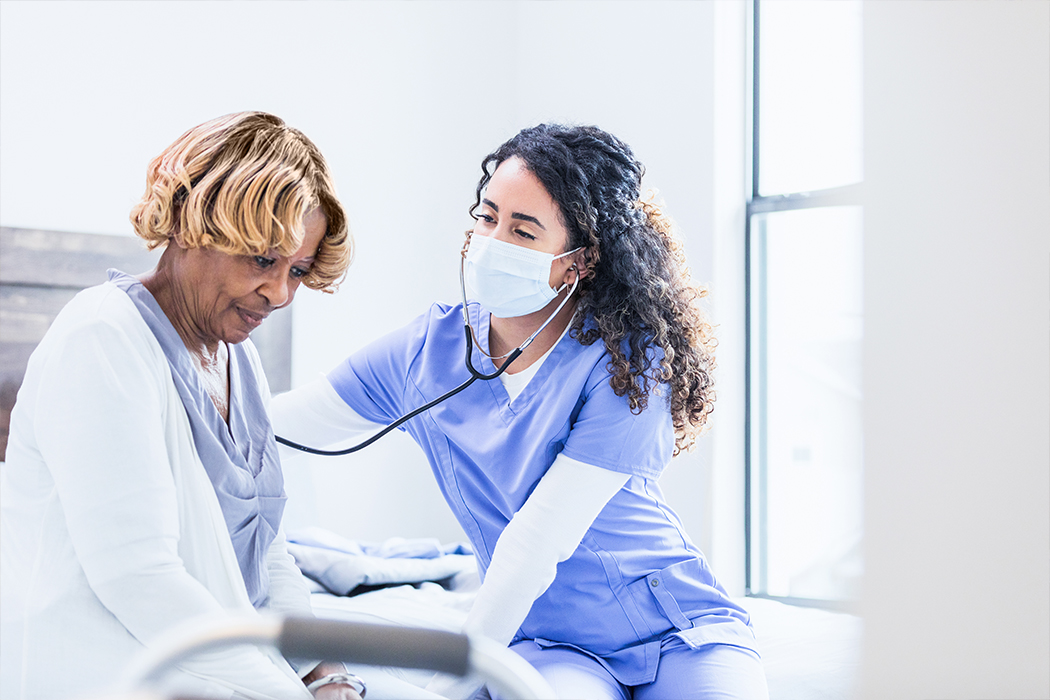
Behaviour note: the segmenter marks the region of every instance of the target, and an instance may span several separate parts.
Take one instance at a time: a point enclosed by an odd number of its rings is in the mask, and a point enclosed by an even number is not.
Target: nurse
[[[464,273],[471,296],[466,309],[476,340],[471,359],[480,372],[493,373],[506,356],[552,319],[496,381],[478,382],[404,425],[426,454],[444,496],[474,546],[483,582],[463,630],[508,644],[545,676],[561,697],[627,699],[767,698],[766,684],[747,613],[732,602],[662,496],[657,480],[673,455],[692,446],[712,410],[713,334],[697,304],[705,292],[691,280],[680,242],[660,208],[639,198],[643,168],[625,143],[596,127],[539,126],[524,130],[486,157],[471,214],[477,222],[464,247]],[[469,379],[461,307],[436,304],[414,322],[354,354],[323,379],[274,400],[273,423],[278,434],[304,444],[329,445],[366,434]],[[475,686],[438,677],[429,688],[453,698],[473,696]]]

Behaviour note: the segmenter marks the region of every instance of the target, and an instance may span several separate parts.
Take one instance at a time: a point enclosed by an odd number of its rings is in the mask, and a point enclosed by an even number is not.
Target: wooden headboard
[[[23,377],[29,357],[59,311],[79,290],[105,282],[107,269],[116,268],[133,275],[153,269],[159,257],[159,251],[147,251],[144,242],[136,237],[63,232],[0,227],[0,462],[5,459],[11,410]],[[276,393],[290,388],[291,372],[291,311],[289,307],[275,313],[251,336],[259,351],[272,391]]]

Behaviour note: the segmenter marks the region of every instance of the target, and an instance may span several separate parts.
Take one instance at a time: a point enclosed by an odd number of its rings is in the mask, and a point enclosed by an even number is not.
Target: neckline
[[[223,442],[229,441],[225,448],[243,456],[242,446],[248,445],[246,427],[237,418],[242,418],[241,383],[233,378],[242,370],[236,346],[227,343],[227,377],[229,393],[228,414],[225,420],[214,404],[204,385],[191,352],[149,289],[136,277],[115,269],[110,281],[127,294],[134,302],[136,297],[151,311],[167,339],[162,344],[162,349],[173,371],[178,372],[183,381],[187,383],[198,404],[207,421],[220,430],[211,431]],[[175,348],[173,356],[164,349],[164,345],[171,345]],[[252,471],[245,458],[245,466]]]
[[[570,322],[555,341],[553,345],[540,357],[526,368],[514,374],[506,372],[498,376],[507,391],[510,396],[510,386],[516,387],[516,393],[510,397],[511,404],[515,402],[525,391],[561,342],[571,327],[572,318]]]
[[[572,319],[550,350],[532,366],[538,365],[536,372],[528,381],[519,394],[512,400],[502,381],[487,381],[494,400],[504,418],[512,417],[531,403],[533,397],[540,392],[547,379],[560,364],[567,351],[568,344],[564,342],[572,325]],[[491,314],[476,303],[470,303],[471,308],[468,315],[472,316],[478,330],[478,343],[483,346],[485,353],[489,352],[488,342]],[[476,367],[481,363],[485,373],[495,372],[497,368],[494,362],[475,347],[472,357]]]

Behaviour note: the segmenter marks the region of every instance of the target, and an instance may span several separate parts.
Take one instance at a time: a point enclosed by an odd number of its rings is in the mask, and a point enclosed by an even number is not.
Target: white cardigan
[[[201,615],[254,614],[215,492],[195,449],[189,423],[161,347],[126,294],[110,282],[81,292],[63,309],[32,356],[11,417],[11,429],[0,495],[0,695],[4,700],[65,698],[97,693],[108,688],[135,653],[172,626]],[[172,673],[181,692],[227,698],[236,693],[254,698],[310,698],[290,666],[274,651],[245,646],[198,656]],[[309,593],[280,532],[266,558],[270,579],[269,611],[310,615]],[[253,347],[253,362],[268,401],[268,389]]]

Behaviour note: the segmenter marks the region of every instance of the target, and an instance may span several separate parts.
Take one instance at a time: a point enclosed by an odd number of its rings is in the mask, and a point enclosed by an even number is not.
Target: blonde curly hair
[[[262,255],[275,250],[286,257],[299,249],[304,235],[303,219],[314,207],[320,207],[327,220],[327,228],[309,272],[301,281],[311,289],[334,292],[352,260],[353,246],[345,211],[337,198],[328,165],[319,150],[306,136],[274,115],[261,112],[240,112],[213,119],[187,131],[151,162],[147,170],[145,193],[129,214],[136,233],[146,241],[150,249],[166,245],[176,236],[184,247],[209,248],[233,255]]]

